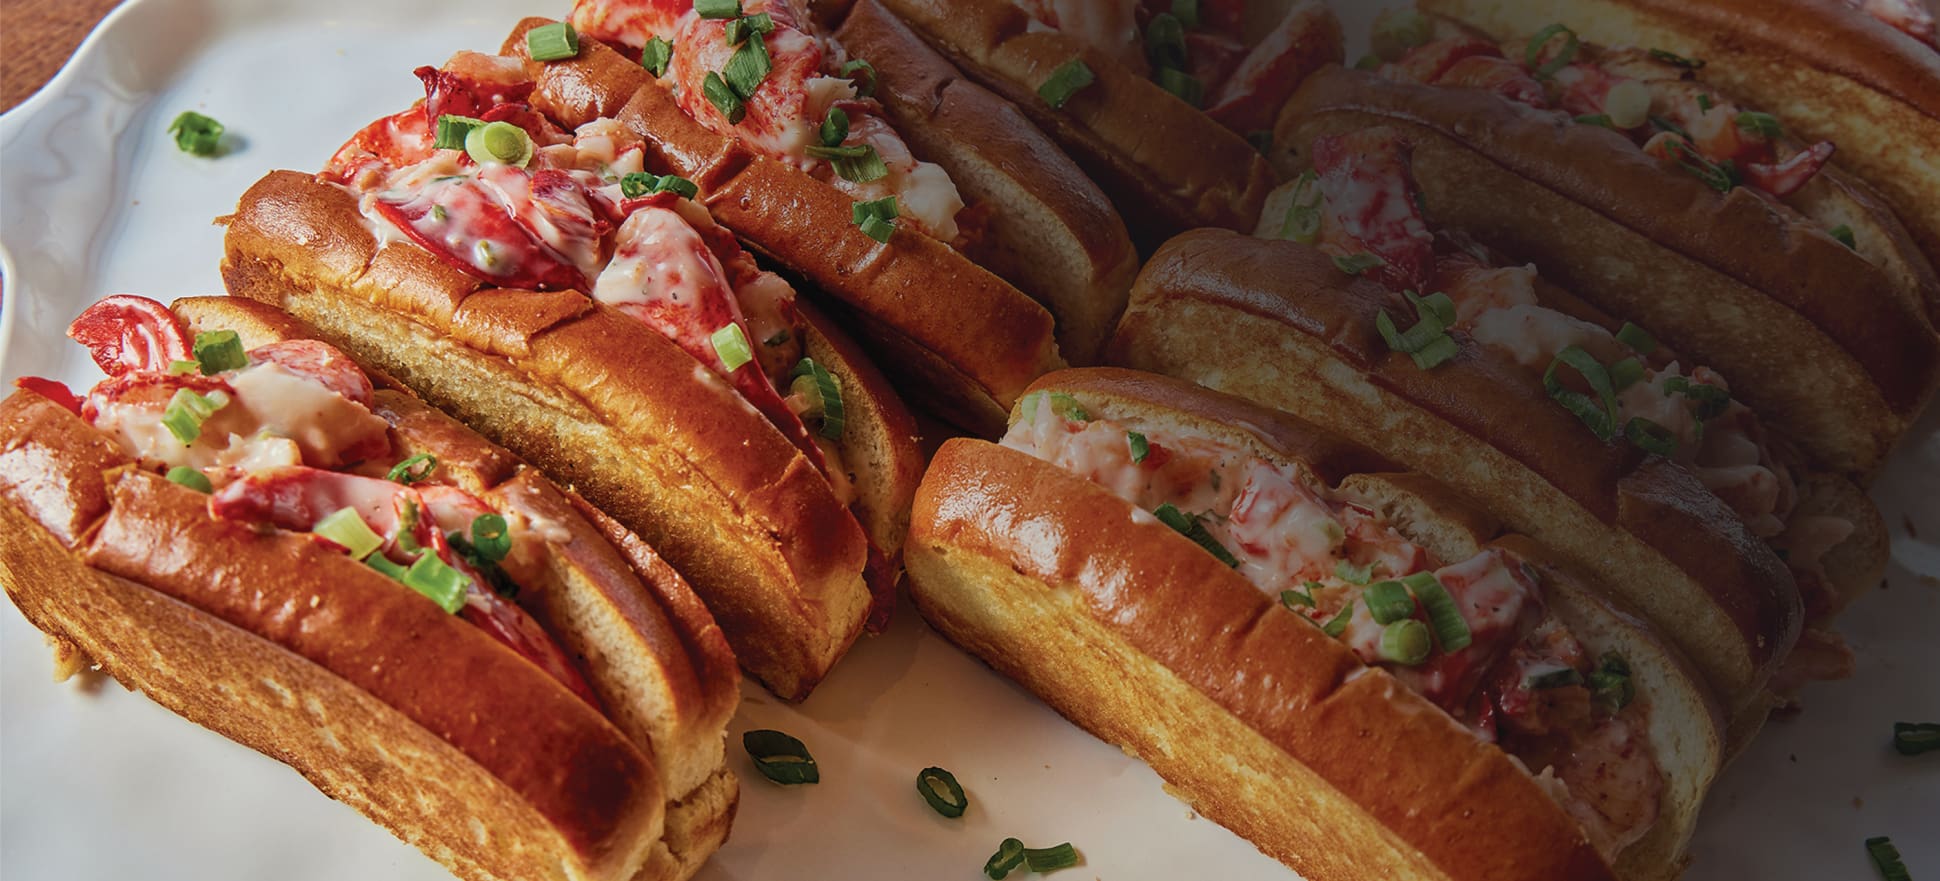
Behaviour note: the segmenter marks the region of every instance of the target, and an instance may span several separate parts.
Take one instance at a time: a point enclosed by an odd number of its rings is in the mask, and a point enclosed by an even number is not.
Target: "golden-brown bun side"
[[[970,81],[876,0],[861,0],[834,32],[851,56],[870,60],[877,72],[876,96],[917,155],[945,168],[969,204],[988,206],[987,238],[971,251],[976,260],[1046,306],[1056,319],[1059,350],[1073,364],[1095,364],[1123,309],[1139,258],[1122,219],[1103,192],[1014,105]]]
[[[679,108],[672,94],[637,65],[607,46],[588,39],[577,58],[559,62],[527,62],[536,85],[532,105],[565,125],[576,126],[602,115],[614,117],[644,139],[650,164],[696,182],[701,204],[748,245],[873,321],[864,338],[890,334],[903,343],[892,356],[913,350],[951,370],[901,370],[912,379],[942,381],[919,391],[948,403],[952,419],[987,433],[1001,430],[1002,414],[1030,379],[1061,366],[1050,313],[1014,287],[942,243],[914,231],[899,230],[887,245],[867,237],[853,224],[853,200],[836,189],[780,162],[750,154],[733,140],[710,131]],[[521,22],[504,44],[503,54],[524,57],[526,31],[550,22],[532,17]]]
[[[230,293],[276,305],[317,328],[320,337],[390,374],[432,403],[571,486],[668,557],[708,603],[743,666],[784,699],[803,698],[857,637],[872,599],[863,579],[868,544],[859,525],[812,463],[726,385],[661,335],[573,291],[542,293],[484,288],[421,249],[405,246],[376,248],[349,192],[300,173],[276,171],[250,188],[229,220],[223,275]]]
[[[888,7],[969,75],[1012,102],[1061,145],[1115,201],[1140,247],[1150,249],[1181,230],[1207,226],[1249,230],[1275,180],[1271,168],[1253,145],[1135,71],[1067,34],[1031,29],[1028,13],[1004,0],[882,0]],[[1062,109],[1053,109],[1037,93],[1058,67],[1082,58],[1097,80],[1073,96]]]
[[[908,563],[913,597],[922,613],[947,637],[1030,689],[1080,726],[1147,762],[1193,807],[1311,879],[1606,879],[1615,877],[1570,818],[1520,766],[1385,673],[1363,667],[1351,651],[1284,609],[1211,555],[1095,484],[1017,451],[967,439],[944,444],[918,492]]]
[[[1193,381],[1309,420],[1366,444],[1407,467],[1435,476],[1466,494],[1515,531],[1528,534],[1589,572],[1630,606],[1646,613],[1698,666],[1734,712],[1759,692],[1796,641],[1801,625],[1800,595],[1782,561],[1688,471],[1617,444],[1598,443],[1569,412],[1553,405],[1537,379],[1515,365],[1469,350],[1433,371],[1423,371],[1384,344],[1373,322],[1388,294],[1372,281],[1347,278],[1317,249],[1209,230],[1183,235],[1162,249],[1142,274],[1111,352],[1117,363]]]
[[[10,504],[0,505],[0,572],[10,597],[36,627],[82,650],[113,676],[187,718],[291,765],[329,796],[348,803],[466,878],[631,878],[661,834],[666,800],[652,760],[590,705],[481,631],[359,564],[302,536],[255,531],[209,518],[204,495],[131,468],[109,440],[62,407],[27,391],[0,402],[0,488]],[[44,526],[79,519],[88,523],[71,548]]]
[[[1699,4],[1670,0],[1422,0],[1422,9],[1457,18],[1494,33],[1532,33],[1552,22],[1565,21],[1587,41],[1658,48],[1706,62],[1700,76],[1778,116],[1795,135],[1831,141],[1838,145],[1837,163],[1860,174],[1889,197],[1930,258],[1940,261],[1940,53],[1841,0],[1711,0]]]
[[[1888,274],[1810,224],[1788,218],[1742,187],[1722,196],[1690,175],[1668,172],[1617,133],[1581,125],[1477,91],[1393,83],[1358,71],[1330,70],[1310,78],[1287,107],[1277,141],[1302,153],[1317,137],[1381,124],[1399,128],[1414,145],[1413,167],[1433,224],[1470,233],[1520,259],[1534,259],[1550,279],[1601,308],[1651,329],[1660,338],[1731,376],[1739,397],[1792,437],[1816,460],[1845,473],[1871,474],[1931,395],[1940,369],[1940,347],[1919,298],[1894,286]]]

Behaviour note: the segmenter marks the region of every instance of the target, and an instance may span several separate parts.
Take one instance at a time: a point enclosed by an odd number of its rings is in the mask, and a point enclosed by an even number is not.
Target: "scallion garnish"
[[[828,160],[838,176],[855,183],[869,183],[886,177],[889,171],[887,165],[873,145],[826,147],[811,145],[806,151],[809,155]]]
[[[1008,838],[1001,842],[996,852],[987,861],[983,871],[990,879],[1002,879],[1024,862],[1024,847],[1020,839]]]
[[[753,351],[744,332],[737,323],[729,323],[713,333],[710,339],[714,349],[727,371],[731,372],[753,361],[754,357]]]
[[[478,557],[490,563],[496,564],[502,562],[510,552],[512,543],[508,523],[504,517],[494,512],[476,516],[470,527],[470,545]]]
[[[1413,616],[1417,604],[1400,581],[1381,581],[1368,586],[1364,596],[1372,616],[1378,624],[1386,625]]]
[[[1625,659],[1617,652],[1606,652],[1599,660],[1598,668],[1589,675],[1587,682],[1594,699],[1614,712],[1623,709],[1635,696],[1635,686],[1631,676],[1631,669]]]
[[[363,562],[371,568],[395,580],[402,582],[407,572],[405,567],[390,560],[382,554],[373,554],[364,558]]]
[[[819,140],[823,147],[836,147],[842,145],[849,133],[851,121],[846,112],[839,107],[831,107],[819,130]]]
[[[1339,638],[1344,632],[1353,615],[1354,602],[1351,597],[1342,608],[1322,626],[1323,632],[1331,638]]]
[[[1334,572],[1335,577],[1350,584],[1361,585],[1367,585],[1372,579],[1373,563],[1356,566],[1348,560],[1344,559],[1337,562]]]
[[[720,73],[709,71],[703,82],[703,95],[722,115],[730,125],[738,125],[746,117],[746,106],[744,101],[722,78]]]
[[[1851,226],[1843,223],[1829,230],[1830,235],[1850,249],[1857,250],[1856,237]]]
[[[1034,873],[1042,874],[1061,869],[1076,866],[1079,861],[1078,853],[1072,844],[1066,842],[1047,848],[1024,848],[1025,866]]]
[[[430,478],[437,468],[440,460],[428,453],[419,453],[403,460],[390,469],[386,475],[386,480],[409,486]]]
[[[708,19],[736,19],[743,15],[742,6],[740,0],[695,0],[693,8],[700,17]]]
[[[863,98],[872,97],[877,86],[877,72],[871,63],[863,59],[852,59],[844,64],[840,70],[841,76],[855,82],[858,96]],[[858,73],[863,74],[861,78],[856,77]]]
[[[1369,53],[1364,55],[1357,59],[1354,65],[1354,69],[1365,71],[1374,71],[1380,69],[1384,63],[1382,59],[1376,54]]]
[[[1281,234],[1283,238],[1310,245],[1316,243],[1321,225],[1324,194],[1318,186],[1316,173],[1310,170],[1302,173],[1296,182],[1291,203],[1282,226]]]
[[[220,390],[212,390],[206,395],[187,389],[180,389],[171,398],[165,410],[161,421],[171,434],[184,444],[192,443],[199,437],[203,423],[230,402],[228,395]]]
[[[1884,881],[1910,881],[1910,874],[1897,850],[1888,837],[1881,836],[1865,839],[1865,848]]]
[[[1654,337],[1638,325],[1626,321],[1615,335],[1616,340],[1642,355],[1648,355],[1655,351],[1658,345]]]
[[[854,203],[852,207],[852,220],[864,234],[882,243],[888,243],[892,238],[895,228],[894,220],[900,215],[896,196],[889,196],[881,199]]]
[[[1624,434],[1627,441],[1648,453],[1671,458],[1676,452],[1680,443],[1677,436],[1668,428],[1654,421],[1644,417],[1633,417],[1625,423]]]
[[[231,370],[239,369],[247,365],[247,358],[238,334],[231,329],[197,333],[191,349],[203,375],[214,375]]]
[[[200,157],[212,157],[221,153],[221,143],[225,128],[221,123],[210,117],[191,111],[184,111],[173,120],[167,131],[174,136],[178,147],[181,151]]]
[[[1676,376],[1664,380],[1663,389],[1666,394],[1686,397],[1698,405],[1692,416],[1700,422],[1707,422],[1720,416],[1728,409],[1731,402],[1730,393],[1721,387],[1695,382],[1686,377]]]
[[[1356,254],[1333,257],[1334,265],[1342,272],[1349,275],[1357,276],[1369,270],[1381,267],[1386,265],[1386,260],[1370,253],[1358,253]]]
[[[482,165],[498,164],[520,167],[526,167],[537,149],[531,137],[522,127],[506,121],[496,121],[471,129],[465,136],[465,151],[472,159]]]
[[[1702,112],[1707,112],[1715,106],[1712,95],[1702,93],[1696,96],[1696,104]]]
[[[1649,54],[1653,59],[1689,70],[1695,70],[1703,68],[1706,62],[1696,59],[1688,58],[1662,49],[1650,49]]]
[[[1616,436],[1618,411],[1616,398],[1609,371],[1586,350],[1577,345],[1570,345],[1559,351],[1545,372],[1543,378],[1545,388],[1551,397],[1579,418],[1601,440],[1608,441]],[[1559,369],[1564,366],[1572,368],[1588,383],[1596,398],[1566,387],[1558,376]]]
[[[642,50],[641,65],[658,79],[666,75],[671,63],[673,52],[673,45],[666,40],[657,36],[647,41]]]
[[[168,481],[205,494],[213,493],[213,487],[207,476],[197,469],[189,466],[177,466],[170,469],[165,476]]]
[[[623,197],[631,199],[644,197],[663,192],[671,192],[681,197],[690,199],[698,197],[698,186],[689,180],[672,174],[662,176],[644,172],[624,174],[620,182]]]
[[[1317,608],[1317,602],[1311,593],[1312,588],[1319,586],[1313,582],[1307,582],[1307,590],[1300,590],[1290,589],[1282,591],[1279,598],[1283,606],[1290,610],[1298,611],[1298,607]]]
[[[1537,79],[1547,79],[1570,64],[1580,49],[1580,42],[1576,33],[1564,25],[1558,23],[1549,25],[1537,33],[1525,47],[1525,61]],[[1562,49],[1546,61],[1541,61],[1544,48],[1559,34],[1565,37]]]
[[[1144,434],[1134,431],[1127,431],[1127,438],[1128,450],[1133,464],[1141,464],[1149,454],[1150,450],[1149,440]]]
[[[1742,131],[1769,139],[1777,139],[1783,136],[1782,126],[1775,116],[1768,113],[1753,111],[1744,111],[1737,116],[1735,122]]]
[[[760,729],[747,731],[743,736],[743,745],[758,770],[771,781],[784,785],[794,785],[819,783],[819,768],[803,742],[780,731]]]
[[[1895,750],[1904,755],[1916,755],[1940,749],[1940,723],[1919,723],[1895,722],[1893,743]]]
[[[1038,96],[1054,109],[1063,109],[1071,98],[1095,82],[1097,76],[1082,59],[1073,59],[1055,69],[1038,90]]]
[[[465,574],[442,561],[434,553],[423,553],[404,571],[401,582],[432,600],[447,612],[455,614],[464,607],[470,580]]]
[[[1414,9],[1389,9],[1376,16],[1370,36],[1371,48],[1378,59],[1386,61],[1398,61],[1411,49],[1428,43],[1434,38],[1434,25],[1425,15]]]
[[[315,524],[312,533],[346,549],[353,560],[361,560],[378,550],[384,543],[382,537],[373,531],[354,508],[345,507],[326,516]]]
[[[576,57],[580,50],[578,34],[570,23],[562,21],[533,28],[527,32],[527,54],[532,60],[541,62],[561,60]]]
[[[1184,513],[1174,505],[1168,503],[1158,507],[1153,513],[1161,522],[1193,541],[1229,567],[1238,567],[1239,560],[1212,536],[1198,517]]]
[[[821,424],[818,433],[829,440],[840,440],[846,425],[846,410],[838,381],[821,365],[809,358],[803,358],[791,372],[791,394],[798,397],[809,406],[804,416],[819,417]]]
[[[1444,292],[1421,297],[1409,292],[1403,293],[1415,308],[1419,319],[1407,332],[1400,332],[1386,309],[1381,310],[1376,317],[1377,330],[1392,350],[1409,355],[1419,369],[1434,369],[1459,354],[1460,346],[1446,331],[1453,325],[1456,315],[1452,301]]]
[[[1433,640],[1428,627],[1418,619],[1408,618],[1388,623],[1382,630],[1378,648],[1379,656],[1384,660],[1406,666],[1417,666],[1425,662],[1433,650]]]
[[[193,374],[202,372],[200,362],[192,360],[185,361],[171,361],[166,372],[172,376],[179,376]]]
[[[732,88],[736,95],[745,100],[753,99],[756,91],[772,70],[772,64],[764,38],[758,34],[740,45],[730,57],[721,72],[721,77]]]
[[[1613,129],[1617,127],[1612,117],[1608,114],[1586,114],[1574,117],[1574,121],[1579,124],[1592,125],[1605,128]]]
[[[1700,154],[1688,139],[1676,138],[1669,141],[1670,148],[1678,165],[1718,192],[1727,193],[1738,185],[1740,179],[1735,165],[1729,160],[1714,162]]]
[[[760,14],[742,16],[729,22],[725,34],[728,45],[738,46],[754,35],[766,35],[774,31],[775,24],[770,14],[765,12]]]
[[[1193,107],[1203,107],[1204,95],[1204,84],[1197,78],[1179,69],[1167,67],[1157,69],[1156,83],[1166,91],[1174,95]]]
[[[1580,685],[1584,683],[1584,678],[1575,668],[1566,665],[1556,664],[1533,668],[1526,672],[1523,681],[1523,688],[1529,690],[1538,690]]]
[[[1627,357],[1608,366],[1613,390],[1620,394],[1627,389],[1643,379],[1647,370],[1636,357]]]
[[[1401,580],[1412,592],[1426,613],[1437,643],[1445,653],[1454,654],[1472,645],[1473,634],[1452,597],[1435,576],[1429,572],[1421,572],[1406,577]]]
[[[1145,47],[1147,56],[1154,69],[1186,69],[1188,59],[1184,24],[1179,18],[1169,13],[1161,13],[1152,17],[1145,32]]]
[[[969,803],[965,792],[955,777],[947,770],[937,767],[928,767],[919,772],[916,781],[916,788],[928,804],[939,814],[948,818],[960,818],[966,811]]]

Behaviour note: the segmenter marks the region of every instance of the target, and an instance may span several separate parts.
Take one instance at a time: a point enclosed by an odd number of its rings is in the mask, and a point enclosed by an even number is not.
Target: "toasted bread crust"
[[[1382,671],[1365,669],[1348,649],[1281,609],[1242,577],[1161,523],[1133,519],[1131,506],[1092,483],[1021,453],[972,440],[945,443],[918,493],[909,562],[917,606],[943,633],[1035,691],[1072,720],[1147,761],[1200,811],[1310,878],[1495,879],[1615,878],[1572,821],[1507,755],[1483,743]]]
[[[1507,524],[1570,558],[1656,622],[1693,658],[1734,709],[1748,704],[1796,641],[1803,617],[1797,588],[1782,562],[1719,500],[1686,471],[1617,444],[1598,442],[1572,415],[1552,404],[1535,376],[1466,347],[1464,354],[1428,373],[1386,347],[1373,323],[1388,295],[1376,283],[1343,276],[1326,256],[1304,246],[1209,230],[1183,235],[1160,251],[1142,275],[1112,351],[1119,363],[1195,381],[1306,417],[1364,442],[1408,466],[1432,474],[1476,499]],[[1206,329],[1217,327],[1220,344],[1208,346]]]
[[[376,247],[347,191],[303,174],[276,171],[251,187],[230,219],[223,273],[231,293],[276,305],[317,326],[324,338],[403,381],[431,401],[570,484],[662,551],[706,596],[744,666],[784,698],[803,698],[859,633],[871,599],[862,578],[868,544],[855,518],[836,498],[827,480],[762,417],[689,355],[643,325],[572,292],[540,293],[484,288],[416,247]]]
[[[1701,78],[1776,114],[1793,134],[1838,145],[1837,163],[1861,175],[1890,198],[1927,255],[1940,261],[1940,53],[1842,0],[1793,0],[1686,3],[1651,0],[1423,0],[1422,9],[1458,19],[1495,35],[1530,34],[1552,22],[1565,22],[1591,42],[1659,48],[1705,62]],[[1929,304],[1931,318],[1940,326],[1940,299]]]
[[[949,404],[947,416],[973,429],[995,431],[998,417],[1031,379],[1063,365],[1054,339],[1052,315],[1017,289],[944,244],[914,231],[899,230],[887,245],[865,236],[853,222],[851,198],[783,163],[750,154],[731,139],[713,133],[682,111],[669,91],[610,47],[588,40],[577,58],[558,62],[526,62],[537,87],[530,100],[537,109],[571,127],[601,115],[611,115],[644,139],[649,163],[696,182],[700,202],[753,249],[800,274],[821,291],[871,318],[878,326],[954,368],[956,382],[924,390]],[[521,22],[503,44],[503,54],[525,57],[525,32],[549,21],[534,17]]]
[[[1310,77],[1282,116],[1280,141],[1300,151],[1321,135],[1378,124],[1401,128],[1414,144],[1416,175],[1434,221],[1467,231],[1518,256],[1537,258],[1556,281],[1599,306],[1638,321],[1675,346],[1703,358],[1734,378],[1748,403],[1782,426],[1819,460],[1848,474],[1874,471],[1940,380],[1940,347],[1918,294],[1895,287],[1887,273],[1822,232],[1785,217],[1742,188],[1722,196],[1691,176],[1667,173],[1620,135],[1501,100],[1486,92],[1397,84],[1355,71],[1333,70]]]
[[[1138,268],[1138,256],[1122,219],[1103,192],[1011,103],[969,80],[876,0],[861,0],[847,15],[834,34],[852,56],[869,59],[877,72],[876,93],[893,122],[920,155],[945,167],[969,202],[990,204],[989,240],[976,250],[978,261],[1045,305],[1056,319],[1060,352],[1075,364],[1094,364],[1115,326]]]
[[[292,764],[331,794],[345,798],[456,869],[474,863],[490,874],[552,876],[567,865],[596,877],[631,877],[661,832],[665,800],[653,761],[594,708],[490,636],[341,554],[288,532],[263,533],[208,517],[205,496],[117,462],[94,478],[108,483],[108,506],[75,548],[64,550],[40,521],[66,522],[66,511],[95,502],[84,493],[77,502],[48,491],[25,470],[66,455],[67,439],[96,432],[78,417],[29,392],[0,401],[0,425],[41,429],[31,436],[9,434],[0,455],[0,490],[6,493],[8,592],[37,625],[74,643],[119,675],[164,683],[156,698],[181,713]],[[443,785],[448,771],[455,795],[498,788],[499,802],[467,805],[448,818],[407,796],[415,785],[434,798]],[[361,763],[315,753],[329,737],[306,743],[304,733],[341,711],[352,721],[328,733],[363,756]],[[506,850],[495,854],[460,820],[498,805],[527,825],[486,826]],[[223,715],[279,717],[281,727],[250,731]],[[229,704],[209,682],[226,683],[257,701]],[[137,646],[177,642],[171,655],[147,655]],[[391,767],[397,780],[380,782],[366,767]],[[135,618],[102,614],[116,608],[147,610]],[[419,750],[425,765],[401,756]]]
[[[970,75],[1009,100],[1062,145],[1119,206],[1140,245],[1151,248],[1179,231],[1199,227],[1250,228],[1274,180],[1271,168],[1253,145],[1138,73],[1067,34],[1031,29],[1027,12],[1003,0],[883,0],[886,5]],[[1060,109],[1051,108],[1036,92],[1058,67],[1081,58],[1097,78]]]

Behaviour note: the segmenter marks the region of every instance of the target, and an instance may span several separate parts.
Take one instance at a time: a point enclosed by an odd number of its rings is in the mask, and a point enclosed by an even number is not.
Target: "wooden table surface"
[[[0,111],[8,110],[28,98],[52,77],[72,54],[93,27],[117,4],[117,0],[0,0]]]

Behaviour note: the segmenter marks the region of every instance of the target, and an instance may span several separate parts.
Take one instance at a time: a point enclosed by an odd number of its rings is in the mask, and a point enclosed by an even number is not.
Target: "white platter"
[[[0,314],[0,379],[43,374],[85,387],[94,369],[61,330],[86,303],[115,292],[171,297],[219,292],[220,231],[208,223],[269,168],[316,169],[358,125],[408,104],[420,89],[410,70],[462,48],[492,49],[521,15],[560,12],[567,3],[461,2],[138,0],[112,14],[48,89],[0,119],[0,260],[7,288]],[[937,638],[907,608],[887,635],[865,641],[806,705],[786,708],[752,687],[733,728],[778,727],[807,740],[823,767],[824,784],[783,790],[747,771],[735,834],[703,879],[972,878],[1001,838],[1077,843],[1087,863],[1058,877],[1076,879],[1291,878],[1293,874],[1165,794],[1151,771],[1069,725],[1034,699]],[[177,719],[135,693],[56,686],[39,636],[10,605],[0,619],[0,876],[17,880],[130,878],[194,881],[447,878],[440,868],[344,807],[324,799],[287,768]],[[1916,874],[1940,871],[1940,761],[1901,759],[1885,747],[1894,720],[1940,720],[1940,432],[1932,418],[1880,483],[1878,496],[1896,538],[1889,589],[1864,599],[1842,624],[1861,661],[1853,681],[1812,686],[1803,718],[1773,725],[1714,790],[1691,880],[1871,878],[1861,840],[1891,834]],[[243,139],[242,149],[214,162],[179,155],[162,131],[185,108],[212,114]],[[962,822],[935,817],[913,791],[914,774],[928,764],[955,770],[975,803]],[[1344,2],[1349,34],[1364,34],[1374,6]]]

